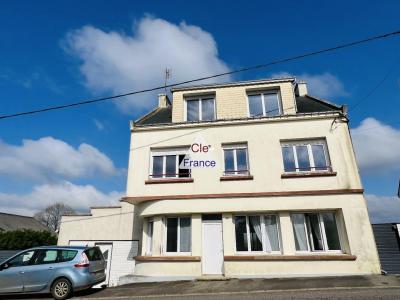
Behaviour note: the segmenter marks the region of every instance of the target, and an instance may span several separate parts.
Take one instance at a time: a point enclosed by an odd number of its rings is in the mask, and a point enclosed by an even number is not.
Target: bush
[[[23,250],[28,248],[41,246],[52,245],[57,245],[57,237],[49,231],[36,231],[28,229],[23,230],[7,231],[0,231],[0,250]]]

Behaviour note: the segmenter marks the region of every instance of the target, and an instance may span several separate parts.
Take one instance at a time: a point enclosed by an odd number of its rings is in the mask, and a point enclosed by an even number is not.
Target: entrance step
[[[196,278],[196,280],[201,281],[226,281],[230,279],[231,278],[221,275],[203,275],[201,276]]]

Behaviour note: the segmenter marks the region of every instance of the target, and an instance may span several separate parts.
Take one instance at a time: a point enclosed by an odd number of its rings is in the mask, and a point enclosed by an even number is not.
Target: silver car
[[[29,293],[51,293],[56,300],[67,299],[75,291],[91,288],[93,286],[102,282],[106,279],[105,269],[106,263],[101,251],[98,247],[71,247],[49,246],[25,250],[10,258],[0,264],[0,294]]]

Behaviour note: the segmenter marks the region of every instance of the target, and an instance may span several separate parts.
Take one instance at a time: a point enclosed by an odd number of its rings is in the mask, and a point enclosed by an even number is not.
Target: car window
[[[73,250],[59,250],[58,253],[58,262],[67,262],[73,260],[78,252],[79,251]]]
[[[32,251],[27,251],[20,254],[9,261],[7,263],[8,266],[11,267],[16,267],[28,265],[32,259],[33,256],[35,252],[34,250],[30,250]]]
[[[34,259],[33,264],[36,265],[43,264],[56,263],[57,261],[57,252],[59,251],[52,249],[43,249],[36,252],[38,252]]]
[[[90,261],[96,261],[103,260],[103,256],[101,251],[98,247],[94,247],[86,250],[84,252]]]

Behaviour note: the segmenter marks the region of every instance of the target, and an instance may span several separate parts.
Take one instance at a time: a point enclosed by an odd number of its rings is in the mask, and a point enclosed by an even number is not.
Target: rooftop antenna
[[[165,94],[167,94],[167,82],[168,80],[171,76],[171,71],[173,71],[169,68],[166,68],[165,71],[165,79],[164,84]]]

